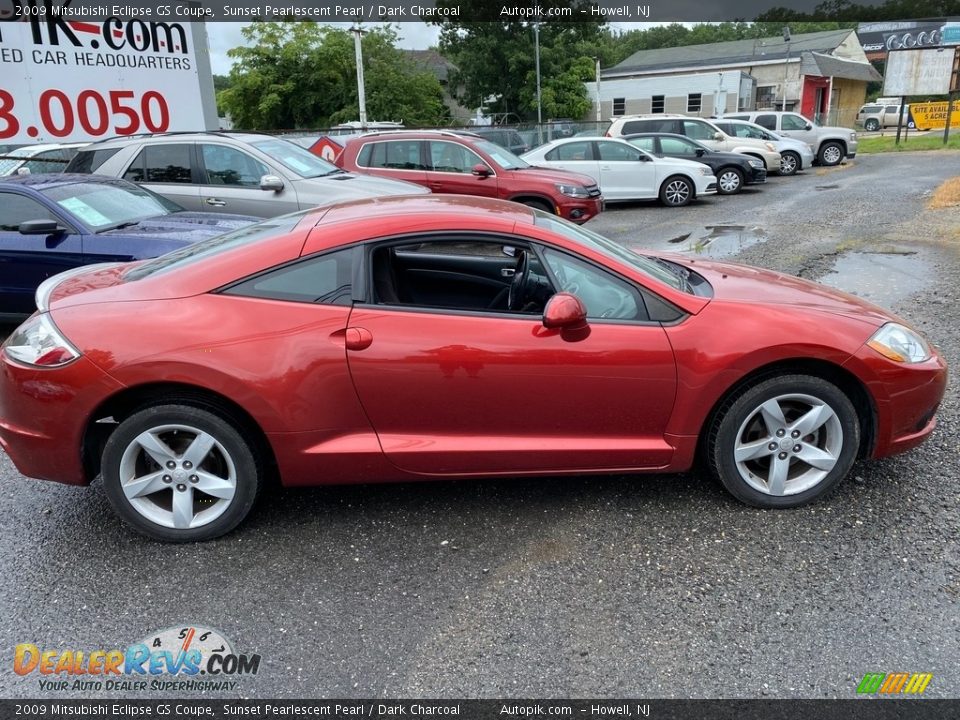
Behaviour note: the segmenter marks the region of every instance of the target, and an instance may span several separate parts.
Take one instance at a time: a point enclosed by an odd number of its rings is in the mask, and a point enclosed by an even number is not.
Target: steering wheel
[[[518,250],[518,259],[513,278],[509,288],[507,303],[508,310],[513,311],[521,311],[526,300],[527,287],[530,271],[530,264],[527,251],[523,250]]]

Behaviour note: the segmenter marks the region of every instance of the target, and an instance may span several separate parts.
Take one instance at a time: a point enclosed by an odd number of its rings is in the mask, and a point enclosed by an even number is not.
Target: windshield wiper
[[[97,232],[103,232],[110,231],[118,229],[122,229],[137,225],[141,222],[139,221],[131,221],[127,222],[123,222],[113,226],[109,226]]]
[[[693,287],[689,279],[690,275],[690,271],[682,266],[678,264],[670,262],[658,257],[645,256],[667,270],[674,275],[680,280],[683,291],[693,294]]]

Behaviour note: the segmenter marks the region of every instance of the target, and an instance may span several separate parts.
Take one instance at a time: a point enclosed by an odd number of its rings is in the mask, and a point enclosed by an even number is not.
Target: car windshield
[[[576,242],[608,257],[628,265],[669,286],[679,290],[685,290],[685,285],[682,278],[662,265],[583,227],[542,211],[535,210],[536,224],[547,228]]]
[[[8,151],[0,151],[0,155],[6,159],[0,159],[0,176],[10,175],[14,170],[22,164],[24,158],[30,158],[39,151],[35,148],[31,147],[19,147],[21,148],[12,149]]]
[[[279,138],[267,139],[250,143],[256,148],[297,175],[303,178],[314,178],[341,172],[335,165],[317,156],[295,143]]]
[[[529,163],[520,158],[508,150],[487,140],[476,140],[475,145],[493,158],[498,165],[505,170],[522,169],[530,167]]]
[[[138,280],[162,272],[189,265],[203,259],[247,245],[272,238],[291,231],[306,213],[314,211],[311,209],[267,219],[234,231],[192,244],[153,259],[135,267],[125,274],[124,279],[130,281]]]
[[[100,232],[134,224],[147,218],[172,214],[184,210],[179,205],[136,185],[126,183],[122,184],[87,182],[79,182],[49,187],[41,190],[43,194],[95,232]]]

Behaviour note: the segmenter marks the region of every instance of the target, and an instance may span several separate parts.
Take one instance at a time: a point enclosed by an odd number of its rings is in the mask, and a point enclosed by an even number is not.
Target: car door
[[[781,125],[780,134],[786,137],[797,139],[817,147],[817,131],[810,122],[800,115],[789,113],[781,115]]]
[[[196,212],[202,210],[199,188],[194,170],[194,146],[190,143],[157,143],[145,145],[136,155],[122,176],[126,180],[139,184],[159,194],[176,203],[185,209]]]
[[[735,145],[732,139],[725,135],[720,139],[716,138],[717,130],[712,126],[702,121],[690,120],[682,120],[681,123],[683,130],[682,134],[692,139],[699,141],[711,149],[718,151],[731,151]]]
[[[231,145],[212,142],[201,142],[197,144],[200,169],[200,187],[201,209],[205,211],[251,215],[267,218],[294,212],[300,209],[297,194],[292,182],[276,169],[270,167],[246,152]],[[265,174],[280,177],[284,184],[281,190],[265,190],[260,187],[261,179]]]
[[[625,200],[651,198],[656,197],[658,192],[655,161],[648,155],[637,148],[623,143],[611,141],[596,141],[597,153],[599,157],[600,181],[601,190],[607,200]]]
[[[435,193],[444,193],[474,195],[496,198],[500,195],[496,169],[471,149],[453,141],[441,140],[429,140],[427,144],[427,186]],[[474,168],[479,165],[489,168],[490,174],[474,174]]]
[[[425,144],[422,140],[406,139],[387,139],[366,142],[357,155],[356,164],[359,172],[369,172],[378,176],[398,180],[412,182],[422,186],[429,187],[427,171],[428,167],[424,160]]]
[[[563,142],[543,155],[549,166],[586,175],[592,178],[600,186],[606,200],[613,199],[603,182],[598,159],[595,155],[594,144],[592,140]]]
[[[16,192],[0,191],[0,317],[27,315],[35,310],[34,294],[38,285],[49,277],[82,264],[82,237],[76,228],[37,199]],[[56,220],[67,231],[49,235],[24,235],[19,232],[20,224],[29,220]]]
[[[350,372],[359,397],[388,459],[402,470],[427,475],[488,474],[662,467],[673,455],[663,435],[676,395],[676,369],[672,351],[662,326],[644,320],[636,287],[596,266],[559,250],[541,263],[537,250],[520,238],[502,236],[499,242],[520,256],[528,253],[529,280],[548,297],[558,287],[588,295],[589,330],[578,334],[546,329],[542,322],[541,297],[524,310],[480,307],[445,307],[404,301],[404,288],[395,288],[394,268],[383,264],[383,246],[369,249],[370,293],[356,299],[346,332],[357,341],[346,351]],[[462,236],[451,240],[447,253],[461,257],[475,251]],[[600,317],[606,313],[630,315],[632,302],[633,317]],[[476,241],[488,247],[492,237],[484,236]]]

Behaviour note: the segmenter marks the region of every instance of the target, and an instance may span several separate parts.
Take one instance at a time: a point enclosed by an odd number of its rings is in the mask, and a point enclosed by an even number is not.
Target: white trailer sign
[[[938,95],[950,93],[954,66],[955,53],[953,48],[945,49],[918,49],[889,51],[884,74],[883,95],[891,96]]]
[[[103,22],[71,21],[60,18],[31,17],[28,21],[0,21],[0,142],[79,141],[145,132],[192,131],[217,128],[217,119],[204,25],[200,23],[125,21],[112,17]]]

